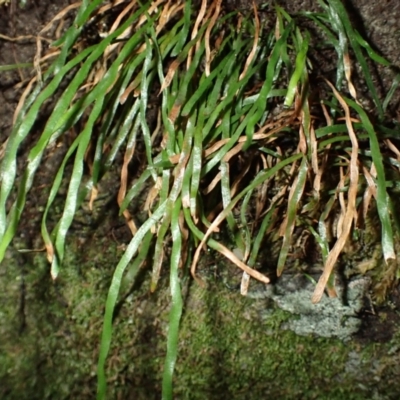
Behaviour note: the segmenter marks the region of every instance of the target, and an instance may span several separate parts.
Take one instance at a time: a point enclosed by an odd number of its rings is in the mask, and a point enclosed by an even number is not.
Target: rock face
[[[250,292],[247,299],[237,293],[211,283],[207,290],[193,284],[187,291],[185,310],[181,325],[178,361],[175,376],[175,398],[207,399],[314,398],[370,398],[381,399],[400,398],[397,379],[400,375],[400,336],[397,332],[391,343],[377,343],[369,349],[349,340],[362,324],[358,315],[365,303],[370,282],[365,278],[351,280],[346,287],[338,285],[338,298],[325,297],[316,306],[310,302],[315,285],[306,275],[285,275],[274,284]],[[99,213],[103,226],[94,218],[75,220],[69,241],[65,267],[56,283],[50,281],[47,261],[43,253],[30,252],[25,257],[14,250],[0,267],[0,351],[0,398],[17,399],[69,398],[90,399],[95,398],[96,362],[105,301],[112,272],[125,247],[124,223],[109,223],[113,216],[107,200],[104,205],[111,216]],[[122,304],[116,316],[113,350],[109,360],[110,398],[156,399],[161,397],[162,370],[164,365],[170,296],[167,278],[156,293],[149,293],[149,272],[143,269],[137,286]],[[353,1],[376,45],[395,65],[399,66],[399,28],[400,4],[394,0],[379,2]],[[17,98],[11,85],[20,80],[16,71],[2,74],[0,101],[3,111],[0,123],[1,143],[6,138]],[[47,20],[43,11],[70,2],[29,2],[30,10],[11,19],[7,12],[0,15],[0,32],[9,35],[1,21],[12,20],[21,35],[28,32],[28,20],[33,24],[35,15]],[[1,41],[0,64],[15,63],[14,43]],[[34,46],[18,46],[18,62],[30,61],[34,53]],[[38,221],[37,200],[30,203],[29,226]],[[309,9],[316,1],[286,2],[302,9]],[[266,306],[267,301],[273,301],[279,308],[292,314],[291,318],[277,314],[284,312]],[[381,75],[385,94],[392,80]],[[238,0],[232,1],[250,9],[253,2]],[[34,239],[23,248],[40,248]],[[96,227],[96,233],[83,231],[82,226]],[[389,320],[390,315],[387,311],[377,318]],[[392,324],[396,333],[400,324],[397,320]],[[38,192],[47,185],[39,181]],[[400,302],[394,306],[394,315],[400,307]],[[31,231],[25,228],[23,235],[27,236]],[[334,338],[349,342],[344,345]],[[53,165],[47,160],[47,168]]]
[[[318,336],[329,338],[334,337],[344,340],[348,340],[360,329],[361,321],[358,316],[365,303],[368,293],[368,288],[371,281],[367,278],[360,278],[353,280],[347,285],[337,285],[338,297],[334,298],[324,296],[318,304],[312,304],[311,299],[315,286],[315,277],[300,275],[283,275],[274,285],[267,285],[261,290],[251,292],[247,295],[252,298],[267,298],[273,300],[278,307],[293,314],[294,318],[282,324],[281,328],[290,330],[300,335],[314,334]],[[266,318],[273,312],[267,309],[264,314]]]

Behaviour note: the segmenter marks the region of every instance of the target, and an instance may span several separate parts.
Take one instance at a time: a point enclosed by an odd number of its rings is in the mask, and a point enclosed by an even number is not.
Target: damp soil
[[[66,0],[55,1],[48,1],[28,0],[26,6],[21,8],[18,1],[12,0],[8,5],[0,5],[0,54],[0,65],[10,65],[24,63],[32,63],[37,50],[36,43],[36,37],[49,21],[64,9],[74,2]],[[25,84],[35,75],[31,68],[22,68],[0,72],[0,138],[2,143],[10,132],[12,125],[12,118]],[[47,50],[50,40],[54,37],[54,30],[42,35],[49,40],[49,42],[44,42],[43,52]]]
[[[55,15],[73,3],[73,0],[48,1],[44,0],[27,0],[25,7],[20,7],[18,1],[13,0],[7,5],[0,5],[0,65],[6,65],[32,62],[36,52],[36,35]],[[387,92],[395,74],[400,67],[400,3],[396,0],[383,0],[379,2],[373,2],[366,0],[355,0],[346,4],[354,23],[379,53],[386,57],[394,66],[391,70],[376,67],[374,73],[375,81],[382,94]],[[109,193],[107,206],[108,212],[106,219],[99,215],[97,220],[75,222],[71,231],[77,235],[78,248],[101,242],[103,246],[107,246],[105,238],[111,241],[116,248],[117,254],[129,240],[129,232],[122,220],[118,219],[115,198],[118,188],[115,183],[118,171],[111,171],[108,183],[103,186],[108,187]],[[366,346],[389,343],[398,335],[400,323],[400,290],[397,286],[391,293],[388,302],[383,306],[376,307],[367,302],[359,317],[362,321],[360,330],[353,338],[355,346]],[[52,172],[68,147],[61,147],[49,155],[46,162],[49,167],[42,168],[38,175],[39,177],[27,203],[19,234],[20,239],[27,247],[34,248],[38,244],[40,216],[37,211],[46,199],[46,189],[52,180]],[[6,140],[12,128],[13,115],[25,85],[35,75],[31,67],[0,72],[0,144]],[[41,276],[26,280],[26,284],[32,283],[37,296],[31,295],[42,304],[47,299],[55,299],[59,306],[57,315],[50,315],[53,320],[61,324],[59,310],[66,307],[63,295],[46,277],[47,271],[45,266]],[[293,1],[280,1],[280,5],[290,12],[315,9],[315,0]],[[17,331],[22,332],[27,328],[23,295],[16,297],[20,303],[15,307],[18,318]],[[392,108],[388,110],[388,118],[399,121],[400,117],[398,113],[400,98],[397,94],[392,103]],[[230,7],[246,11],[251,9],[251,2],[243,0],[233,0],[226,2]],[[149,333],[149,326],[141,334],[144,342],[151,343],[159,325],[153,324],[154,333]],[[325,56],[319,59],[322,72],[329,73],[330,64]],[[67,330],[55,333],[68,341],[72,341],[71,332]],[[98,289],[111,276],[109,271],[94,285]],[[27,258],[13,253],[18,259],[16,264],[27,264]],[[49,41],[58,35],[54,30],[45,34]],[[0,392],[6,398],[12,398],[12,387],[7,391]],[[74,398],[90,398],[94,395],[90,390],[87,396],[76,394]],[[83,380],[85,385],[93,385],[93,376]],[[43,121],[37,122],[38,132],[46,117],[46,110],[43,110]],[[16,289],[22,293],[28,289],[22,284]],[[43,291],[39,287],[44,280],[48,288]],[[88,256],[83,250],[80,260],[84,261]],[[30,272],[22,267],[20,274],[24,275]],[[145,386],[151,387],[155,382],[146,381]],[[388,357],[377,350],[376,356]],[[143,294],[142,301],[148,301],[147,295]],[[132,384],[127,377],[125,382],[128,386]],[[36,366],[40,370],[40,362],[47,362],[39,360]],[[229,288],[229,297],[235,291]],[[264,2],[258,1],[260,9]],[[134,306],[146,307],[141,303]],[[18,168],[24,168],[22,162]],[[33,261],[28,257],[28,264]],[[52,108],[49,103],[48,112]],[[181,398],[186,398],[183,393]],[[88,225],[92,230],[88,231]]]

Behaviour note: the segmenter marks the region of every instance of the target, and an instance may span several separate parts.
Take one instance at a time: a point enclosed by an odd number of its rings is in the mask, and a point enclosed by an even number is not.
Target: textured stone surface
[[[283,324],[281,328],[291,330],[300,335],[314,334],[323,337],[335,337],[345,340],[349,340],[353,334],[357,332],[362,322],[358,316],[363,306],[368,291],[369,279],[365,278],[361,278],[351,281],[346,288],[342,285],[337,285],[338,298],[329,298],[326,294],[318,304],[312,304],[311,299],[316,284],[308,277],[304,275],[284,275],[273,285],[267,285],[262,289],[255,292],[250,292],[247,296],[255,298],[265,297],[273,300],[278,307],[293,314],[294,318]],[[271,311],[267,310],[265,315],[267,318]]]

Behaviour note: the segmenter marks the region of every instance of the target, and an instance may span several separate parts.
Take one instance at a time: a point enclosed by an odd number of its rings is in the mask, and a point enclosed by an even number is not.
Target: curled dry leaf
[[[341,233],[333,247],[329,253],[325,263],[324,270],[318,282],[312,297],[312,303],[319,303],[337,260],[347,240],[350,233],[353,221],[356,216],[356,204],[358,180],[359,173],[358,168],[358,142],[351,121],[349,108],[344,100],[330,82],[326,81],[332,90],[345,112],[346,120],[346,124],[351,141],[352,147],[350,163],[350,184],[348,192],[346,210],[344,215],[342,232]]]
[[[241,80],[245,77],[249,67],[254,58],[256,54],[258,44],[260,29],[260,23],[257,10],[256,4],[253,0],[253,7],[255,19],[255,31],[254,35],[253,46],[251,51],[247,59],[243,70],[239,77],[239,80]]]

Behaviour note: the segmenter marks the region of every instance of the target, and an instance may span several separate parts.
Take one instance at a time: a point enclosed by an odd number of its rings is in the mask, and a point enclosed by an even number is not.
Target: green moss
[[[273,308],[269,300],[255,300],[243,297],[236,291],[228,290],[223,283],[210,280],[205,289],[189,280],[185,283],[186,301],[179,339],[179,353],[174,380],[174,396],[178,399],[252,399],[269,398],[292,399],[364,399],[374,387],[380,395],[396,395],[395,377],[399,374],[398,350],[400,346],[400,337],[396,335],[391,343],[362,346],[352,342],[344,344],[338,340],[296,336],[293,332],[279,330],[281,324],[291,318],[290,314]],[[49,268],[43,254],[25,258],[26,308],[26,327],[21,333],[17,310],[20,296],[19,267],[11,263],[17,256],[10,258],[7,268],[3,267],[1,330],[2,340],[0,360],[0,397],[7,399],[91,399],[95,397],[97,357],[106,295],[113,268],[122,250],[107,241],[107,253],[99,251],[106,246],[105,239],[96,238],[87,248],[69,243],[66,261],[56,285],[49,279]],[[141,270],[137,287],[117,308],[114,324],[113,341],[107,366],[109,398],[159,399],[161,395],[162,370],[164,363],[170,297],[167,278],[162,276],[159,289],[152,295],[149,291],[149,271]]]
[[[179,398],[207,398],[211,399],[228,398],[262,398],[266,396],[279,396],[279,398],[297,398],[301,395],[306,395],[312,398],[313,394],[321,393],[321,387],[326,390],[326,383],[333,381],[335,376],[340,373],[346,360],[348,350],[341,342],[336,341],[297,336],[291,332],[281,332],[278,326],[289,317],[287,313],[278,310],[265,319],[259,319],[262,306],[261,301],[254,301],[219,288],[205,290],[194,286],[190,297],[187,311],[182,321],[180,357],[177,368],[177,385],[176,390]]]

